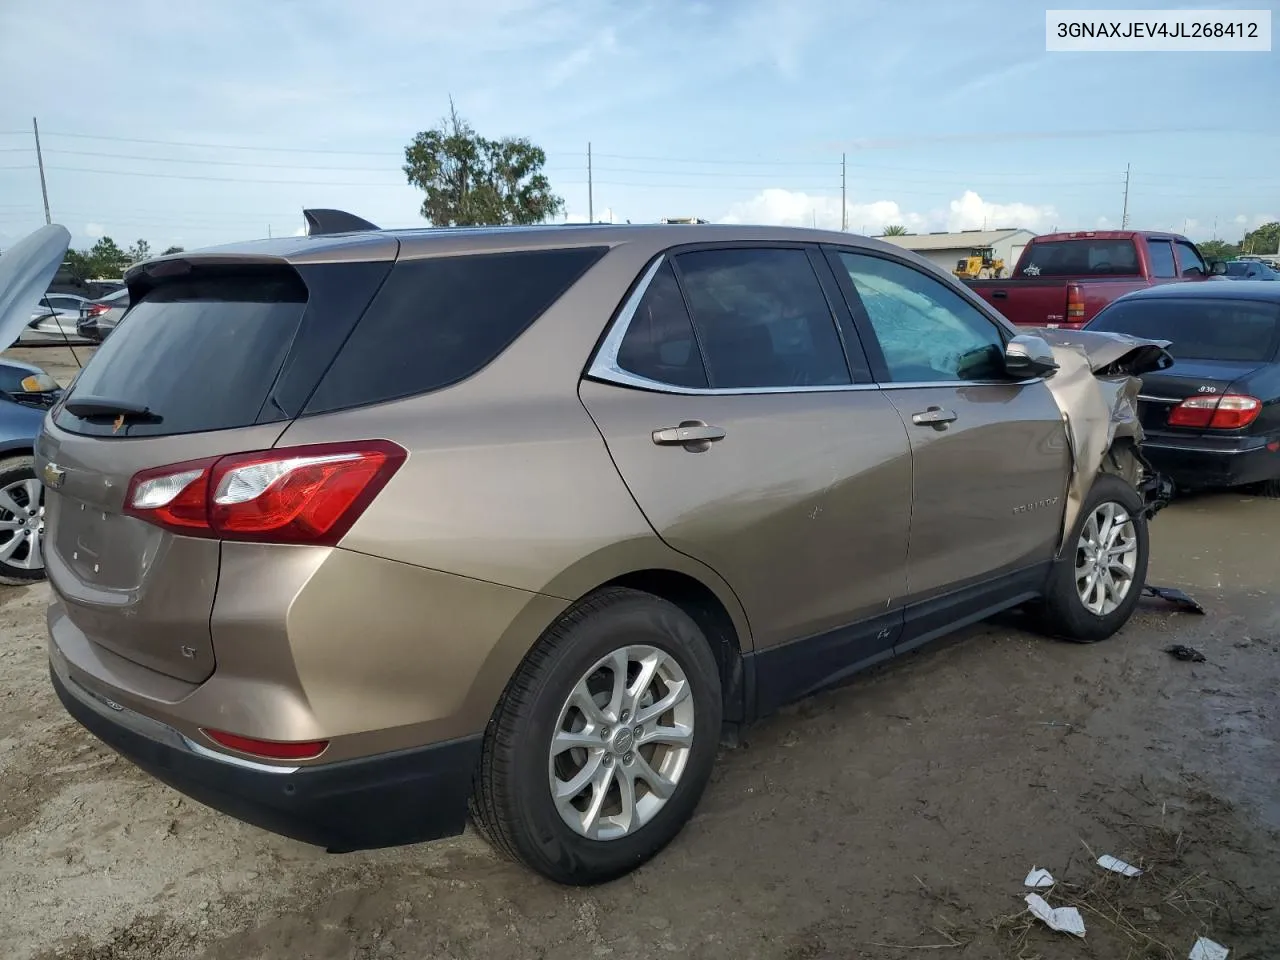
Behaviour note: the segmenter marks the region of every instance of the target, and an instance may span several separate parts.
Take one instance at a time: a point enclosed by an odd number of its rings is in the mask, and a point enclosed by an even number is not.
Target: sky
[[[31,122],[39,119],[52,220],[68,227],[78,248],[108,234],[123,247],[145,238],[154,250],[300,232],[303,207],[340,207],[385,227],[422,225],[420,192],[406,184],[402,169],[404,145],[447,113],[450,102],[485,137],[526,136],[546,150],[548,175],[570,218],[649,222],[678,215],[733,222],[841,227],[842,175],[849,230],[873,234],[892,222],[920,231],[1015,227],[1038,231],[1119,227],[1129,166],[1129,226],[1229,239],[1280,216],[1280,53],[1046,53],[1044,5],[1014,0],[968,4],[945,0],[324,0],[0,0],[0,250],[45,222]],[[1276,0],[1191,6],[1277,8]],[[1123,8],[1170,8],[1173,4],[1124,0]],[[1055,0],[1054,8],[1103,6]]]

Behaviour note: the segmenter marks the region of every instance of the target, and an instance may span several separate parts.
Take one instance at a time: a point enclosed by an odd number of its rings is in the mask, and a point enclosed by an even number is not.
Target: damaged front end
[[[1062,413],[1072,453],[1072,473],[1068,485],[1062,542],[1073,528],[1084,501],[1098,474],[1105,471],[1121,477],[1143,496],[1148,519],[1169,503],[1173,490],[1171,482],[1155,470],[1141,452],[1143,433],[1138,414],[1137,402],[1142,373],[1168,368],[1174,361],[1166,349],[1170,342],[1149,340],[1120,334],[1075,330],[1049,329],[1038,333],[1051,347],[1059,369],[1045,381]]]

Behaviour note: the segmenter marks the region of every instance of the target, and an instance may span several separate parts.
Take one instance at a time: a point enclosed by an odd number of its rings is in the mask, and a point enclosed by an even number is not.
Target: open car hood
[[[18,340],[27,326],[63,261],[71,239],[69,231],[61,225],[53,224],[40,228],[0,254],[0,351],[8,349]]]
[[[1060,369],[1045,381],[1061,411],[1072,451],[1072,472],[1068,486],[1061,549],[1100,470],[1118,474],[1136,488],[1142,481],[1142,461],[1135,454],[1144,438],[1136,407],[1142,374],[1172,366],[1173,358],[1166,349],[1171,343],[1097,331],[1050,329],[1038,332],[1050,345]]]

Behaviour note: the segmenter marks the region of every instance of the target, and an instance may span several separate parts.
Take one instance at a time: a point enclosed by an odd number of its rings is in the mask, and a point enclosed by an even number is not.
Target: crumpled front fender
[[[1078,518],[1081,507],[1099,472],[1116,472],[1147,498],[1164,496],[1164,484],[1146,474],[1150,470],[1140,452],[1143,433],[1138,415],[1137,402],[1142,373],[1171,366],[1173,359],[1166,349],[1170,343],[1094,331],[1049,329],[1038,333],[1050,344],[1059,368],[1046,382],[1062,414],[1072,454],[1072,471],[1068,486],[1060,551]]]

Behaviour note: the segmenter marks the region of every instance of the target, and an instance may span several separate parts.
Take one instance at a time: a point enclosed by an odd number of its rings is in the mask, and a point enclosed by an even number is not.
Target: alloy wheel
[[[1139,547],[1137,533],[1133,519],[1124,507],[1114,502],[1104,502],[1096,507],[1085,523],[1077,545],[1075,571],[1077,592],[1085,608],[1097,616],[1107,616],[1120,607],[1132,588],[1137,568]]]
[[[43,539],[45,526],[45,512],[42,483],[32,478],[12,482],[0,489],[0,564],[24,570],[37,571],[44,569]]]
[[[598,661],[577,682],[560,709],[549,751],[549,783],[556,809],[566,824],[577,833],[591,840],[613,840],[632,834],[651,820],[673,796],[688,763],[694,735],[694,702],[685,672],[671,655],[651,645],[622,646]]]

